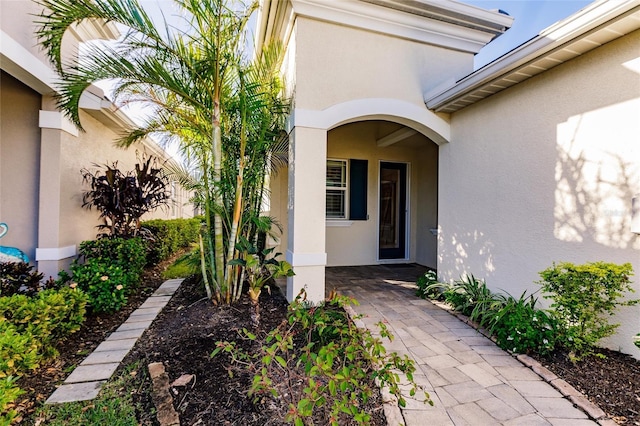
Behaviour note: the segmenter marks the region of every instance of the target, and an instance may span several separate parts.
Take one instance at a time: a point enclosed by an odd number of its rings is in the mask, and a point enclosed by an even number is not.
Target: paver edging
[[[602,426],[607,426],[615,424],[598,405],[589,401],[587,397],[565,381],[559,378],[536,360],[525,354],[516,354],[509,350],[504,350],[534,372],[544,381],[560,392],[564,397],[581,410],[591,419],[597,422]],[[495,337],[488,335],[488,331],[484,329],[464,315],[459,312],[454,311],[450,305],[440,301],[430,300],[433,304],[442,309],[476,330],[495,343],[496,341]]]
[[[137,342],[142,335],[164,308],[185,279],[166,280],[147,300],[132,312],[124,322],[120,324],[116,330],[111,333],[79,364],[73,370],[61,385],[57,387],[45,402],[45,404],[64,402],[70,402],[94,399],[98,394],[103,384],[109,380],[117,369],[124,358]],[[168,290],[172,293],[160,296],[167,299],[162,301],[162,305],[152,313],[144,313],[140,316],[141,307],[150,300],[159,297],[155,294],[161,289]],[[101,377],[97,380],[88,380],[83,376],[76,380],[74,374],[79,375],[78,371],[82,371],[87,369],[104,370],[108,368],[111,372],[107,379]],[[118,356],[110,363],[84,363],[95,353],[99,354],[107,352],[118,352]],[[134,330],[141,330],[139,336],[120,340],[117,335],[123,326],[127,329],[135,322],[140,322],[140,326],[135,326]],[[93,384],[96,389],[92,388],[90,393],[80,397],[66,398],[68,390],[79,386],[86,387]],[[104,350],[109,345],[118,347]],[[142,308],[147,311],[150,308]],[[116,368],[111,368],[115,364]],[[143,321],[139,321],[142,317]]]

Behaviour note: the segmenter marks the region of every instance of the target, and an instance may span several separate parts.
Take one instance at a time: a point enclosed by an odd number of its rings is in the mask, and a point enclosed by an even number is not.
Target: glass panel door
[[[380,186],[379,191],[380,195],[379,206],[379,259],[404,259],[406,256],[405,250],[406,234],[406,164],[400,163],[392,163],[382,162],[380,168]]]

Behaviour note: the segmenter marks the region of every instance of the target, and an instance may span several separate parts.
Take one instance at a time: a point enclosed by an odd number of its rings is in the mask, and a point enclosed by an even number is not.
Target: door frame
[[[403,161],[385,160],[379,159],[377,169],[377,188],[376,209],[377,213],[376,230],[376,262],[380,264],[407,263],[410,259],[410,250],[411,200],[411,178],[411,163]],[[405,227],[404,250],[405,258],[380,259],[380,229],[381,213],[380,209],[381,185],[381,171],[382,163],[387,163],[404,164],[406,168],[405,173],[406,188],[405,201]]]

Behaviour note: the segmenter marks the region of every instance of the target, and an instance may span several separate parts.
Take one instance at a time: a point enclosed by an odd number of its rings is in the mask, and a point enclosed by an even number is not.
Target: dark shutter
[[[350,186],[349,191],[350,196],[349,205],[350,220],[367,220],[367,190],[368,162],[367,160],[358,160],[352,159],[350,162],[349,182]]]

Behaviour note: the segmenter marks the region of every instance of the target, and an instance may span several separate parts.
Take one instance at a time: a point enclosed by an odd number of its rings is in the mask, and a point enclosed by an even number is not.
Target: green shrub
[[[87,294],[91,310],[96,313],[104,312],[109,313],[116,312],[126,305],[127,301],[127,295],[130,291],[130,283],[126,273],[120,266],[115,265],[111,265],[99,259],[89,258],[82,264],[72,266],[73,277],[79,288]]]
[[[542,310],[536,308],[537,299],[532,296],[527,296],[525,291],[518,300],[508,295],[500,308],[487,312],[485,316],[488,320],[489,332],[496,337],[496,343],[502,348],[517,353],[528,353],[533,352],[541,354],[546,354],[554,350],[557,336],[557,324],[554,318]]]
[[[146,221],[141,225],[151,234],[149,245],[149,251],[147,257],[148,264],[156,264],[168,258],[180,249],[187,247],[198,241],[198,236],[200,231],[202,219],[198,217],[187,219],[182,219],[164,220],[158,219]]]
[[[22,392],[15,384],[16,377],[36,368],[45,360],[56,354],[55,344],[70,333],[78,330],[84,319],[87,296],[80,290],[68,288],[44,290],[31,297],[17,295],[0,297],[0,425],[8,425],[16,416],[16,412],[12,408],[12,404]]]
[[[9,376],[0,378],[0,426],[9,426],[17,416],[18,413],[13,408],[13,402],[24,392],[15,385],[16,377]]]
[[[5,296],[9,296],[20,293],[32,295],[38,292],[41,288],[40,282],[43,278],[43,274],[31,270],[34,268],[25,262],[2,262],[0,265],[0,295]]]
[[[416,292],[417,297],[432,299],[439,299],[442,297],[442,293],[444,289],[444,284],[438,281],[437,274],[435,270],[429,270],[424,274],[419,277],[416,282],[418,289]]]
[[[53,353],[53,344],[58,340],[79,329],[84,320],[87,297],[83,292],[69,288],[63,288],[59,290],[45,290],[40,292],[34,297],[30,298],[23,295],[16,295],[9,297],[0,297],[0,323],[5,322],[13,327],[18,334],[32,336],[38,345],[40,355],[47,356]]]
[[[72,279],[89,297],[89,304],[93,312],[114,312],[119,310],[127,303],[127,297],[140,282],[146,261],[146,244],[139,238],[124,239],[120,238],[104,238],[93,241],[86,241],[80,244],[80,254],[84,261],[77,260],[71,265]]]
[[[23,373],[37,368],[42,357],[39,353],[40,347],[40,342],[36,339],[27,331],[22,334],[18,333],[15,327],[5,320],[0,322],[0,378],[4,378],[14,375]]]
[[[375,337],[367,330],[359,329],[349,318],[343,308],[345,304],[352,303],[351,299],[343,297],[334,297],[320,306],[308,307],[298,298],[290,307],[287,321],[267,335],[258,354],[252,356],[238,348],[234,342],[218,342],[212,357],[222,352],[230,355],[238,368],[249,368],[256,374],[249,395],[256,400],[271,398],[282,399],[288,403],[288,411],[281,414],[284,419],[297,425],[310,424],[310,417],[326,409],[329,413],[329,425],[345,424],[347,416],[358,424],[369,424],[370,416],[361,406],[371,397],[374,385],[372,379],[389,388],[390,393],[398,398],[399,405],[404,407],[406,403],[400,392],[400,374],[404,375],[411,386],[410,395],[414,396],[419,387],[413,379],[414,363],[406,355],[402,357],[395,353],[387,354],[380,338]],[[378,323],[380,336],[392,340],[392,336],[383,323]],[[257,341],[256,336],[245,330],[244,337]],[[423,392],[425,403],[433,404],[427,392]]]
[[[551,309],[560,326],[562,344],[579,356],[591,353],[600,339],[612,335],[620,324],[609,324],[608,317],[614,314],[618,306],[637,304],[638,300],[619,301],[626,292],[633,292],[630,277],[634,274],[630,263],[620,265],[602,262],[595,262],[582,265],[575,265],[571,263],[558,263],[540,273],[542,289],[546,298],[552,300]]]

